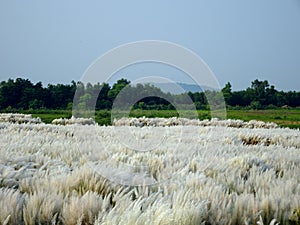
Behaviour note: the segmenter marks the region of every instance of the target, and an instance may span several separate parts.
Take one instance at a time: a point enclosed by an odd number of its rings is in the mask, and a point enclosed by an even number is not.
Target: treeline
[[[267,80],[263,81],[256,80],[252,82],[250,87],[245,90],[239,91],[232,91],[232,87],[230,83],[226,84],[222,91],[227,105],[237,107],[247,107],[253,109],[260,109],[282,107],[300,107],[300,92],[292,91],[285,92],[276,90],[274,85],[270,85]]]
[[[148,97],[143,98],[134,104],[132,108],[139,109],[174,109],[174,105],[170,103],[183,104],[187,103],[186,96],[190,97],[194,103],[197,109],[209,109],[206,96],[211,96],[209,98],[220,97],[220,93],[209,91],[174,95],[169,93],[163,93],[160,89],[149,84],[138,84],[134,86],[130,85],[130,81],[125,79],[121,79],[111,86],[107,83],[99,84],[93,84],[87,83],[85,86],[83,83],[72,81],[71,84],[50,84],[44,88],[41,82],[34,84],[28,79],[18,78],[14,80],[12,79],[0,82],[0,110],[10,110],[14,109],[18,110],[35,109],[72,109],[74,102],[83,108],[90,106],[95,107],[96,110],[103,109],[111,109],[115,99],[122,90],[127,89],[126,94],[133,96],[138,93]],[[250,87],[245,90],[239,91],[232,91],[232,86],[228,82],[222,90],[226,103],[228,107],[239,107],[253,109],[260,109],[282,107],[296,107],[300,106],[300,92],[292,91],[287,92],[277,91],[273,85],[269,85],[268,81],[262,81],[256,80],[252,82]],[[95,101],[96,105],[92,105]]]
[[[27,79],[17,78],[16,80],[10,79],[7,81],[2,81],[0,84],[0,109],[39,109],[43,108],[50,109],[67,109],[73,101],[74,94],[76,90],[77,85],[73,80],[71,84],[55,84],[57,85],[50,84],[44,88],[41,82],[34,84]]]

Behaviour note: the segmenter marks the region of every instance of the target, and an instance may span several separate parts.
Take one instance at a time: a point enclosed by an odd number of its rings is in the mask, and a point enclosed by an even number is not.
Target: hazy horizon
[[[172,42],[187,48],[201,57],[211,69],[222,87],[229,81],[232,85],[233,90],[243,90],[250,86],[254,79],[267,80],[279,90],[290,91],[300,91],[300,2],[296,0],[290,0],[286,1],[274,0],[242,2],[237,0],[221,1],[160,1],[144,2],[136,1],[117,2],[91,1],[87,2],[59,1],[43,2],[28,0],[27,2],[13,0],[0,2],[0,30],[1,34],[0,49],[0,80],[20,77],[28,79],[35,83],[40,81],[44,84],[70,83],[72,80],[79,81],[90,64],[96,59],[108,51],[122,44],[143,40],[162,40]],[[164,76],[176,82],[191,83],[187,75],[175,69],[162,66],[155,66],[137,65],[117,72],[112,79],[112,82],[122,76],[130,80],[134,79],[139,76]]]

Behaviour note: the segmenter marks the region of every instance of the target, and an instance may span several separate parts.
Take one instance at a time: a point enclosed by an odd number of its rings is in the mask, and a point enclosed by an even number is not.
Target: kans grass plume
[[[127,133],[117,137],[113,126],[102,127],[97,125],[85,126],[74,124],[67,126],[40,124],[24,124],[4,122],[0,124],[0,206],[0,224],[123,224],[250,224],[300,224],[300,143],[299,130],[284,129],[253,125],[249,127],[242,125],[237,128],[231,124],[244,124],[244,122],[236,122],[230,121],[210,121],[207,126],[200,126],[192,121],[187,121],[185,125],[167,126],[163,128],[166,132],[163,143],[155,150],[144,152],[134,151],[120,143],[120,138],[129,139]],[[144,140],[154,135],[161,135],[160,123],[165,124],[165,120],[157,119],[156,126],[128,126],[128,131],[138,135]],[[154,183],[147,186],[140,185],[134,186],[121,184],[116,178],[121,179],[121,175],[128,179],[130,173],[142,174]],[[124,171],[118,175],[108,176],[115,171]],[[144,176],[138,176],[142,184]],[[129,125],[125,121],[123,125]]]

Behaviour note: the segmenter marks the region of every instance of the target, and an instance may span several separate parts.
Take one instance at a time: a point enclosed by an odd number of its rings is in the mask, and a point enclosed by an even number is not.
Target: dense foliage
[[[285,92],[276,90],[273,85],[270,86],[267,80],[263,81],[256,80],[252,82],[251,86],[245,90],[232,92],[230,83],[227,83],[225,87],[222,89],[226,103],[231,106],[249,106],[254,109],[278,107],[287,106],[292,107],[296,107],[300,106],[300,92],[292,91]]]
[[[130,81],[123,79],[118,80],[112,87],[108,83],[99,84],[101,83],[93,84],[88,83],[85,85],[81,82],[72,81],[71,84],[50,84],[44,88],[41,82],[34,84],[29,79],[18,78],[14,80],[12,79],[0,82],[0,110],[9,109],[71,109],[74,101],[81,106],[85,107],[96,101],[95,109],[110,109],[116,97],[125,86],[129,94],[142,93],[147,97],[140,100],[134,104],[133,109],[175,109],[171,102],[178,104],[184,104],[185,100],[186,94],[177,94],[163,93],[160,89],[149,84],[144,84],[130,85]],[[276,90],[273,85],[269,85],[268,81],[264,81],[254,80],[250,87],[245,90],[237,91],[232,91],[232,87],[230,83],[226,84],[222,91],[227,105],[235,107],[247,107],[253,109],[258,109],[282,107],[296,107],[300,106],[300,92],[293,91],[285,92]],[[206,92],[187,93],[193,101],[197,109],[208,109],[207,98],[208,95],[218,97],[220,93],[212,91],[204,91]],[[155,93],[159,97],[152,96]]]

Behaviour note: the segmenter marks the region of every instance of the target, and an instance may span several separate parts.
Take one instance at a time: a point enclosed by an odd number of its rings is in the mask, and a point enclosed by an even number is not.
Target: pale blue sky
[[[51,83],[69,83],[73,80],[79,80],[88,66],[98,57],[114,47],[129,42],[144,40],[161,40],[173,42],[188,48],[198,54],[209,66],[222,86],[229,80],[232,84],[234,89],[243,89],[249,86],[254,79],[266,79],[280,90],[300,90],[300,0],[221,0],[167,1],[143,1],[139,0],[115,1],[67,1],[55,0],[51,1],[33,0],[20,1],[12,0],[0,0],[0,80],[6,80],[10,77],[23,77],[28,78],[34,82],[42,81],[44,85]],[[174,80],[185,81],[179,74],[162,66],[161,71],[153,67],[154,72],[171,73]],[[151,68],[146,67],[147,73],[151,75]]]

